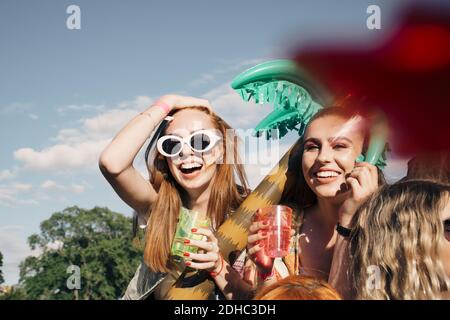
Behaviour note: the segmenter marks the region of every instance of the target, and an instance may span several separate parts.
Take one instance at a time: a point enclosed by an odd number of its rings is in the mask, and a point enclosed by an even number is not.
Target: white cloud
[[[153,101],[154,100],[152,97],[146,96],[138,96],[132,101],[124,101],[119,103],[117,107],[119,108],[123,108],[132,109],[138,111],[142,111],[149,107]]]
[[[79,120],[80,126],[75,128],[65,128],[59,131],[56,136],[50,139],[54,144],[46,148],[39,150],[31,148],[22,148],[15,151],[14,154],[15,159],[23,163],[24,168],[29,170],[44,171],[73,172],[73,170],[98,170],[97,162],[101,152],[122,127],[141,111],[150,106],[152,99],[146,96],[138,96],[132,101],[125,101],[118,104],[115,108],[92,117]],[[74,188],[74,192],[82,190],[79,188]],[[88,105],[84,105],[86,109]],[[72,105],[72,109],[76,108]]]
[[[74,144],[82,142],[83,138],[83,137],[80,130],[78,129],[72,128],[68,128],[66,129],[61,129],[57,134],[57,136],[51,139],[53,141],[60,142],[68,144]]]
[[[53,191],[58,190],[63,190],[64,188],[63,186],[58,184],[54,181],[50,180],[47,180],[43,182],[40,187],[45,190]]]
[[[1,188],[0,189],[0,205],[3,205],[9,207],[13,207],[14,203],[18,202],[17,201],[17,199],[10,194],[9,195],[8,191]]]
[[[135,116],[137,115],[137,111],[130,109],[115,109],[94,117],[83,120],[83,128],[85,133],[92,137],[112,137],[111,134],[115,134],[122,127]]]
[[[204,85],[214,80],[215,79],[215,75],[211,73],[202,73],[199,78],[192,81],[191,84],[193,86],[197,86]]]
[[[244,102],[237,92],[236,92],[231,88],[230,84],[226,83],[205,93],[203,97],[209,100],[215,112],[219,115],[235,129],[242,128],[242,129],[254,127],[267,115],[273,110],[273,106],[266,104],[262,105],[251,102]]]
[[[72,111],[102,111],[106,108],[105,107],[104,105],[97,105],[83,104],[81,105],[69,105],[61,107],[56,108],[56,111],[59,113],[64,113]]]
[[[120,102],[116,107],[92,117],[78,120],[79,126],[68,127],[58,131],[56,135],[50,139],[51,145],[42,149],[37,149],[29,147],[19,149],[14,152],[14,158],[23,165],[0,171],[0,181],[16,178],[21,171],[46,171],[55,174],[77,174],[81,171],[98,171],[98,160],[101,152],[123,126],[141,111],[149,107],[152,101],[150,97],[138,96],[134,100]],[[55,201],[55,196],[65,200],[64,195],[84,193],[89,186],[87,183],[73,183],[65,184],[56,179],[44,181],[33,193],[29,194],[26,198],[21,195],[32,190],[32,186],[24,183],[13,183],[0,185],[0,206],[15,208],[22,205],[36,205],[43,201]],[[50,190],[52,196],[47,196]],[[72,106],[70,110],[76,110]],[[86,104],[83,108],[87,108]]]
[[[29,113],[28,115],[30,119],[31,118],[32,120],[36,120],[39,119],[39,116],[33,113]]]
[[[15,177],[16,175],[16,173],[10,170],[5,169],[5,170],[0,171],[0,181],[8,179],[11,179]]]
[[[15,190],[20,191],[27,191],[31,190],[32,186],[31,184],[14,183],[13,185],[12,183],[12,186]]]
[[[69,189],[69,190],[73,193],[79,194],[84,192],[85,190],[85,186],[77,184],[72,184]]]
[[[46,191],[65,192],[73,193],[78,194],[82,193],[86,190],[84,185],[76,184],[72,184],[68,186],[65,186],[56,182],[52,180],[45,180],[40,186],[40,188]]]
[[[63,171],[73,169],[80,169],[88,167],[93,168],[96,164],[101,151],[107,144],[109,140],[100,140],[98,141],[91,141],[79,143],[72,145],[60,144],[38,151],[31,148],[23,148],[14,152],[15,159],[24,163],[24,168],[32,170],[40,170]]]
[[[15,183],[11,183],[7,185],[0,185],[0,205],[8,207],[16,207],[22,205],[36,205],[37,201],[28,198],[26,199],[20,199],[20,194],[29,192],[32,188],[32,184]]]

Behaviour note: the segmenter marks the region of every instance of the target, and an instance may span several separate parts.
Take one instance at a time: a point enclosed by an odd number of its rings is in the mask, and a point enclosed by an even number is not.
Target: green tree
[[[75,206],[53,214],[50,218],[42,222],[40,226],[40,234],[31,235],[28,240],[31,250],[39,249],[41,255],[28,257],[20,264],[20,277],[19,284],[25,291],[28,299],[117,299],[122,295],[137,266],[141,260],[142,252],[132,245],[131,219],[105,208],[96,207],[91,210],[82,209]],[[76,288],[76,282],[72,281],[77,275],[69,266],[79,267],[80,275],[80,289]]]
[[[2,294],[0,294],[0,300],[26,300],[27,298],[27,296],[25,291],[23,288],[15,286],[14,286],[10,288],[9,289],[6,293]]]
[[[3,274],[1,268],[0,271],[0,283],[1,285],[4,281],[4,279]],[[0,267],[4,266],[3,265],[3,256],[1,252],[0,253]]]

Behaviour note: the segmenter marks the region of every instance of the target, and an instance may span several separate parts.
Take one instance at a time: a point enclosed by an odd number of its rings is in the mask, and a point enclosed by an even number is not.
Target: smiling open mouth
[[[186,163],[188,164],[183,164],[179,167],[180,171],[184,174],[190,174],[201,170],[203,166],[204,165],[202,165],[198,163]]]
[[[314,176],[318,178],[327,178],[336,177],[340,175],[340,173],[333,171],[320,171],[315,173],[314,172]]]

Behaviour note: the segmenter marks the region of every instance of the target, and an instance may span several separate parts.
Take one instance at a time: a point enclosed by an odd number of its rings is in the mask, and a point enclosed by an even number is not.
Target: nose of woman
[[[181,152],[180,152],[179,156],[180,158],[184,158],[188,157],[194,153],[194,151],[189,147],[187,143],[183,143]]]
[[[331,147],[323,144],[319,151],[317,158],[317,161],[321,163],[329,163],[332,161],[333,157],[333,151]]]

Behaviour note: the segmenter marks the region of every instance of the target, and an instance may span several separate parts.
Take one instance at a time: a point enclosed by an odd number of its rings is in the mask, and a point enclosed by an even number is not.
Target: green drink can
[[[202,240],[204,236],[203,235],[193,234],[191,231],[192,228],[210,228],[210,221],[208,218],[204,218],[199,212],[191,210],[181,207],[179,215],[178,222],[175,233],[171,248],[171,257],[172,261],[178,264],[185,262],[186,258],[184,255],[185,252],[193,253],[197,253],[198,247],[188,245],[184,243],[184,239]]]

